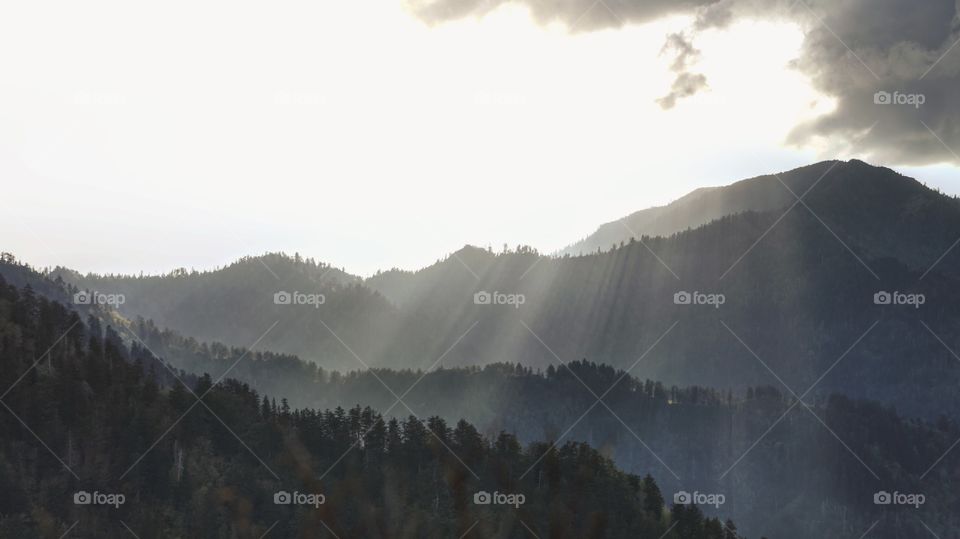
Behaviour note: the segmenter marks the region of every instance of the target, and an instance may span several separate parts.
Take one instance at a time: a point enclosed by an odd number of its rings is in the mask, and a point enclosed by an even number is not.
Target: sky
[[[599,225],[646,207],[665,203],[696,188],[789,169],[823,159],[859,158],[891,167],[951,194],[960,193],[960,175],[952,149],[957,124],[926,122],[929,132],[904,130],[911,106],[881,107],[880,124],[903,134],[904,141],[880,140],[862,125],[877,108],[862,109],[845,89],[873,93],[875,82],[840,84],[835,73],[884,71],[872,65],[892,56],[861,54],[865,60],[829,70],[824,55],[836,48],[809,19],[733,7],[734,16],[715,17],[713,6],[642,13],[628,0],[593,3],[580,12],[549,13],[539,0],[485,3],[483,10],[464,0],[416,4],[378,0],[371,2],[171,2],[152,6],[123,2],[17,3],[0,9],[0,248],[38,267],[64,265],[84,272],[161,273],[176,268],[214,268],[243,256],[275,251],[297,252],[364,276],[392,266],[415,270],[465,245],[531,245],[548,254],[589,234]],[[936,67],[954,75],[947,38],[928,47],[947,52]],[[935,107],[939,87],[931,86],[929,107]]]

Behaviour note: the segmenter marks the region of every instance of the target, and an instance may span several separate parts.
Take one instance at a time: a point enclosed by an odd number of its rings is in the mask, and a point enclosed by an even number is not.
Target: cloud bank
[[[481,15],[507,3],[526,5],[539,23],[562,22],[573,32],[586,32],[646,22],[670,15],[691,15],[695,21],[685,33],[668,35],[663,52],[675,56],[671,68],[677,74],[672,89],[657,102],[666,109],[707,87],[707,77],[693,71],[698,51],[694,45],[698,31],[724,27],[745,18],[795,22],[805,34],[802,50],[792,66],[807,75],[818,90],[836,99],[836,110],[794,128],[786,141],[799,147],[816,143],[831,152],[862,155],[901,165],[920,165],[942,162],[960,163],[960,4],[958,0],[516,0],[411,0],[408,7],[428,24]]]

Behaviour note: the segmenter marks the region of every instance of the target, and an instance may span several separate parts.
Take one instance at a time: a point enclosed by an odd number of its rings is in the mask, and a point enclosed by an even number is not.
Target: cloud
[[[845,145],[847,152],[878,158],[897,164],[918,165],[940,162],[960,163],[960,65],[960,46],[954,47],[960,39],[958,28],[958,3],[954,0],[926,0],[919,2],[884,0],[847,0],[832,8],[830,3],[814,7],[823,15],[809,15],[804,46],[795,66],[810,77],[816,87],[837,100],[835,111],[793,129],[787,141],[800,146],[821,140],[831,148]]]
[[[694,17],[689,32],[667,35],[664,51],[676,55],[671,69],[678,74],[669,93],[657,102],[667,110],[681,99],[708,87],[704,75],[690,72],[699,51],[694,45],[699,31],[722,27],[744,18],[791,21],[801,27],[805,37],[801,52],[791,65],[809,77],[815,87],[836,100],[836,109],[792,130],[786,142],[800,146],[820,146],[829,151],[880,159],[891,164],[918,165],[940,162],[960,162],[960,0],[601,0],[514,0],[510,3],[526,5],[539,23],[562,22],[575,33],[645,22],[670,15],[686,15]],[[412,0],[410,8],[430,24],[470,16],[480,16],[510,0]],[[890,93],[889,103],[881,98]]]
[[[661,54],[671,52],[675,53],[675,60],[670,69],[678,72],[683,71],[688,65],[696,60],[700,53],[700,51],[694,47],[691,41],[683,33],[672,33],[667,36],[667,40],[663,47]]]
[[[685,72],[678,75],[673,84],[670,93],[661,98],[657,99],[657,103],[664,109],[670,109],[674,107],[678,99],[694,95],[701,90],[707,87],[707,81],[705,75]]]
[[[562,22],[575,31],[587,31],[620,26],[626,23],[642,23],[677,13],[693,13],[698,8],[716,3],[721,0],[513,0],[408,0],[407,7],[414,13],[429,23],[435,23],[472,16],[481,16],[504,4],[522,4],[528,7],[536,20],[541,23]]]
[[[695,62],[699,56],[700,51],[694,47],[691,40],[685,35],[681,33],[672,33],[667,36],[666,42],[661,50],[661,54],[670,53],[676,55],[670,69],[678,74],[672,86],[669,94],[656,101],[664,109],[670,109],[674,107],[678,99],[694,95],[699,91],[707,87],[706,77],[701,74],[695,74],[688,71],[689,66]]]

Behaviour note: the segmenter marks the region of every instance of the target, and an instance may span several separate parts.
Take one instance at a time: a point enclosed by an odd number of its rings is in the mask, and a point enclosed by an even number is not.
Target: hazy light
[[[787,63],[795,57],[803,36],[789,25],[745,22],[724,31],[705,33],[696,44],[704,52],[696,69],[706,75],[711,89],[664,112],[654,101],[671,87],[670,57],[659,55],[666,33],[682,30],[689,21],[673,18],[640,27],[571,35],[561,27],[538,28],[521,8],[503,8],[486,17],[429,28],[390,3],[167,3],[156,9],[122,2],[64,3],[55,9],[27,3],[10,7],[0,23],[0,172],[6,192],[0,215],[4,248],[37,265],[64,264],[86,271],[159,272],[179,266],[208,267],[269,250],[298,251],[364,275],[389,266],[419,267],[465,244],[527,243],[549,253],[589,233],[599,224],[700,187],[809,163],[816,154],[782,147],[784,136],[797,121],[830,108]]]

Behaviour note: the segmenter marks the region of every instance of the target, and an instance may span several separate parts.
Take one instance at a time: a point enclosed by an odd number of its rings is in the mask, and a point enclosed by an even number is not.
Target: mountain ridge
[[[496,364],[480,368],[435,369],[427,372],[379,369],[346,373],[325,372],[294,357],[227,348],[218,343],[202,343],[158,329],[150,322],[139,320],[127,326],[140,337],[126,338],[107,327],[105,335],[116,351],[124,340],[145,372],[169,372],[154,361],[170,361],[191,386],[207,385],[227,374],[263,393],[284,395],[280,408],[263,401],[262,415],[284,415],[288,397],[293,408],[350,408],[351,417],[373,414],[352,403],[364,403],[380,410],[395,410],[395,397],[386,387],[412,388],[403,394],[406,408],[452,421],[465,418],[493,440],[506,431],[519,443],[555,438],[568,423],[567,439],[589,442],[628,470],[655,472],[658,483],[675,491],[693,487],[724,493],[736,501],[729,513],[746,529],[781,537],[805,537],[847,533],[880,519],[889,534],[922,532],[917,523],[895,521],[867,503],[876,487],[869,473],[878,473],[883,484],[916,491],[931,466],[958,435],[957,424],[941,417],[937,424],[905,420],[872,402],[857,402],[838,395],[808,403],[811,412],[824,418],[822,425],[805,414],[790,419],[768,437],[726,481],[722,473],[749,444],[770,429],[769,424],[795,407],[789,394],[774,386],[751,388],[736,395],[706,387],[671,388],[650,380],[642,381],[609,366],[580,361],[536,372],[522,365]],[[940,515],[948,515],[950,462],[945,462],[923,487]],[[614,416],[590,406],[594,392],[603,392]],[[29,288],[39,288],[45,278],[21,266],[20,274],[32,280]],[[623,424],[632,432],[644,432],[642,446],[623,434]],[[783,510],[765,491],[790,500],[789,509]],[[250,392],[230,379],[223,384],[227,391]],[[859,467],[849,452],[867,459]],[[164,376],[165,383],[178,388],[176,379]],[[0,292],[4,292],[3,267],[0,263]],[[409,422],[402,409],[393,419]],[[584,408],[589,415],[584,422],[576,419]],[[830,436],[833,431],[844,433],[840,442]],[[89,319],[88,327],[101,328],[101,324]],[[24,292],[24,298],[30,303],[33,292]],[[937,526],[949,526],[949,517]],[[443,425],[433,418],[428,424]]]
[[[746,211],[764,212],[787,207],[795,202],[797,196],[802,196],[812,184],[822,180],[829,170],[839,165],[860,168],[865,167],[888,174],[906,177],[886,167],[876,167],[856,158],[848,161],[825,161],[786,171],[756,176],[720,186],[701,187],[665,205],[640,210],[618,219],[603,224],[592,234],[558,251],[558,255],[573,255],[607,251],[633,236],[670,236],[685,230],[702,226],[722,217]]]
[[[131,296],[121,310],[129,316],[139,315],[196,338],[247,347],[266,331],[260,346],[313,361],[327,369],[348,370],[362,367],[425,368],[439,360],[449,367],[515,361],[539,368],[585,358],[623,368],[643,357],[635,374],[672,384],[738,388],[770,382],[770,375],[731,333],[736,332],[790,387],[809,385],[876,321],[881,325],[853,353],[857,361],[842,362],[816,391],[838,391],[895,405],[906,414],[930,417],[946,411],[960,411],[960,399],[950,393],[950,383],[960,383],[960,371],[946,363],[952,355],[939,341],[960,350],[960,297],[960,251],[951,248],[960,233],[960,204],[894,171],[857,161],[832,161],[734,184],[751,193],[750,200],[794,200],[771,211],[745,210],[670,235],[634,238],[610,251],[579,256],[547,257],[526,246],[500,253],[468,246],[421,270],[384,272],[359,282],[317,284],[308,278],[281,283],[250,262],[250,278],[223,279],[211,287],[148,289],[140,279],[104,278],[72,282],[79,287],[119,288]],[[909,310],[874,304],[874,294],[884,291],[926,295],[922,309]],[[273,295],[281,290],[325,293],[325,304],[300,308],[274,304]],[[675,304],[675,293],[723,294],[727,301],[719,308],[699,308]],[[477,303],[485,295],[524,300],[507,305]],[[912,370],[899,357],[915,358]],[[920,388],[926,388],[922,398],[912,396]],[[665,334],[674,322],[676,332]]]

